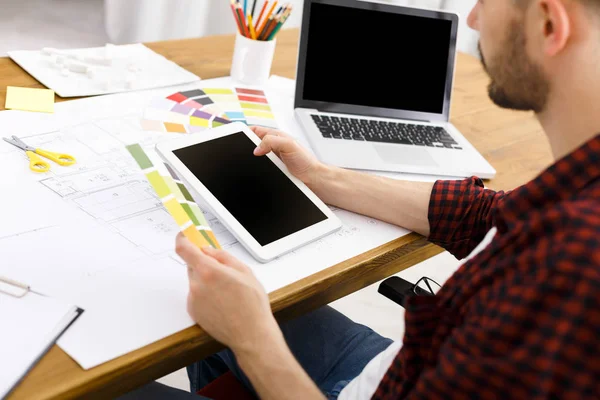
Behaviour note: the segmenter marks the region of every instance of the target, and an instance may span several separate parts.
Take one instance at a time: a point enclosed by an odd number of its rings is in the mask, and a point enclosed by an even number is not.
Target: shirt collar
[[[600,177],[600,134],[599,134],[572,152],[556,162],[530,182],[518,188],[514,192],[507,196],[497,209],[496,220],[500,230],[507,228],[520,220],[525,220],[530,212],[575,196],[585,189],[588,185]]]

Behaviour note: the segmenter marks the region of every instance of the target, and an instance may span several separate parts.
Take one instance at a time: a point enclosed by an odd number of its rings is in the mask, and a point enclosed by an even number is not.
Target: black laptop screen
[[[304,80],[302,96],[304,100],[431,113],[443,113],[453,21],[372,10],[368,10],[318,3],[313,3],[310,10]]]

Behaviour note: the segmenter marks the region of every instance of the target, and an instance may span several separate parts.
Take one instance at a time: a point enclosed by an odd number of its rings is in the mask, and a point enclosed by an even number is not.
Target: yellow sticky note
[[[20,87],[8,86],[7,89],[5,109],[53,113],[54,111],[54,91],[47,89],[25,88]]]

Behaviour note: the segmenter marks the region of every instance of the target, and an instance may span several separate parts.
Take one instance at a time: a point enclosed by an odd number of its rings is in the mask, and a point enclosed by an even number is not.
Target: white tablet
[[[182,136],[176,139],[159,143],[156,147],[158,152],[186,184],[201,197],[220,221],[258,261],[267,262],[341,228],[341,222],[329,208],[302,182],[290,174],[285,166],[275,154],[270,153],[265,156],[254,156],[253,151],[260,143],[260,139],[244,123],[234,122],[198,134]]]

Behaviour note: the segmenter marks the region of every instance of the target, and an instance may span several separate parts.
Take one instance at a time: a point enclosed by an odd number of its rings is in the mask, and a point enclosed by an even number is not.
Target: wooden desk
[[[88,371],[83,370],[61,350],[54,346],[9,398],[22,399],[110,398],[181,368],[222,348],[197,327],[192,327],[153,344]],[[511,189],[529,180],[552,162],[549,147],[537,122],[530,113],[519,113],[499,109],[488,100],[486,89],[488,79],[476,58],[461,54],[458,59],[453,98],[452,121],[498,171],[497,177],[487,185],[495,189]],[[278,319],[284,320],[322,306],[440,253],[441,249],[416,234],[410,234],[274,292],[270,296],[273,309]],[[205,79],[229,75],[229,70],[233,47],[233,35],[154,43],[148,46]],[[279,35],[272,73],[294,79],[297,53],[298,30],[285,30]],[[0,107],[4,106],[5,86],[10,85],[36,87],[43,87],[8,59],[0,59]]]

